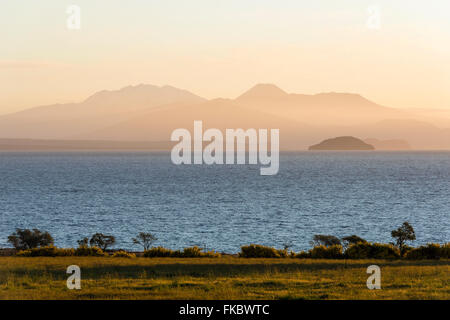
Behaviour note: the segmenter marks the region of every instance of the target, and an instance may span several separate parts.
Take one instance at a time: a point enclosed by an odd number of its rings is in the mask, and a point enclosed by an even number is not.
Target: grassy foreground
[[[334,260],[288,259],[248,259],[231,257],[213,258],[150,258],[64,257],[49,258],[45,257],[24,258],[20,257],[0,257],[0,299],[450,299],[450,260],[430,261]],[[366,272],[367,267],[373,263],[381,267],[381,290],[368,290],[365,282],[369,276]],[[66,268],[70,265],[78,265],[81,269],[81,290],[69,290],[66,286],[67,275]]]

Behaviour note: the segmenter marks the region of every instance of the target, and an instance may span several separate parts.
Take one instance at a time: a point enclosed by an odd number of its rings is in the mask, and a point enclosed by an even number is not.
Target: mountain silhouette
[[[218,128],[223,130],[230,128],[280,129],[280,141],[282,149],[295,150],[304,150],[309,146],[330,137],[348,136],[369,137],[381,140],[407,140],[413,149],[450,149],[450,122],[443,112],[430,112],[399,109],[383,106],[369,100],[358,94],[333,92],[314,94],[302,94],[288,93],[272,84],[258,84],[234,99],[205,99],[188,91],[169,86],[140,85],[125,87],[119,90],[106,90],[97,92],[81,102],[43,106],[33,108],[11,114],[0,116],[0,139],[34,139],[91,141],[95,140],[124,141],[169,141],[171,132],[178,128],[192,128],[194,120],[202,120],[205,128]]]
[[[257,84],[249,90],[244,93],[237,98],[237,100],[255,99],[282,98],[280,99],[287,97],[288,95],[286,92],[276,86],[272,84]]]
[[[263,128],[281,128],[283,135],[280,139],[280,143],[284,149],[294,149],[298,144],[301,134],[309,129],[309,126],[280,117],[253,110],[235,105],[232,100],[226,99],[215,99],[197,104],[188,106],[181,104],[177,104],[167,105],[161,108],[154,108],[146,112],[109,127],[103,128],[85,135],[74,137],[75,139],[130,141],[146,141],[151,139],[157,141],[168,140],[173,130],[180,128],[185,128],[193,132],[193,124],[195,120],[202,120],[204,129],[215,128],[220,129],[223,133],[228,128],[258,129]]]
[[[234,100],[239,105],[281,116],[315,125],[355,125],[363,123],[371,123],[391,118],[401,118],[405,119],[414,118],[413,116],[404,111],[379,105],[366,99],[358,94],[329,92],[311,95],[301,94],[289,94],[273,85],[261,84],[260,83]]]
[[[0,116],[0,138],[28,138],[51,139],[64,139],[114,124],[148,109],[171,103],[182,103],[189,104],[201,102],[207,100],[187,91],[168,86],[159,87],[151,85],[130,86],[114,91],[99,91],[80,103],[59,104],[36,107],[8,115]]]

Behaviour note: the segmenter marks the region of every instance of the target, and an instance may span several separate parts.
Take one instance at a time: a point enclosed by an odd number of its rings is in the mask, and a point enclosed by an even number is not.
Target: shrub
[[[134,253],[130,253],[123,250],[118,250],[120,251],[116,251],[112,256],[112,257],[129,258],[135,258],[136,256]]]
[[[309,252],[302,251],[298,253],[293,255],[294,258],[298,258],[303,259],[310,258],[310,256]]]
[[[284,258],[289,256],[289,253],[285,250],[281,250],[270,247],[264,246],[263,245],[251,244],[252,245],[242,246],[241,248],[241,252],[239,253],[239,257],[250,258]]]
[[[408,253],[409,252],[415,248],[407,245],[404,245],[403,250],[403,254],[402,252],[401,257],[405,257]]]
[[[317,246],[308,251],[308,256],[313,259],[338,259],[343,258],[342,247],[341,245],[323,246]]]
[[[372,245],[369,243],[358,243],[356,244],[350,245],[345,252],[345,254],[346,258],[353,259],[369,259],[371,255],[371,251]]]
[[[441,258],[446,259],[450,259],[450,243],[448,243],[444,244],[441,248]]]
[[[174,255],[175,251],[161,247],[154,247],[144,251],[143,257],[174,257]],[[180,253],[179,250],[178,253]]]
[[[348,246],[362,242],[362,243],[366,243],[368,242],[364,239],[356,235],[350,235],[352,236],[347,236],[342,238],[343,243],[345,248],[348,248]]]
[[[372,253],[372,258],[377,259],[397,259],[401,257],[400,252],[397,248],[389,244],[372,243],[372,250],[371,255]]]
[[[99,257],[102,256],[108,256],[108,254],[106,253],[101,249],[97,247],[92,247],[82,246],[78,248],[76,248],[74,254],[76,256],[95,256]]]
[[[24,250],[53,245],[53,239],[51,235],[47,232],[43,232],[37,229],[30,230],[28,229],[21,229],[17,228],[15,232],[8,237],[8,242],[12,244],[16,250]]]
[[[143,257],[173,257],[186,258],[205,257],[216,258],[222,256],[218,253],[211,251],[203,252],[201,248],[196,246],[192,247],[184,248],[183,251],[167,249],[162,247],[156,247],[145,251]]]
[[[341,245],[341,243],[340,239],[332,235],[314,235],[313,240],[312,242],[311,240],[311,245],[315,247],[318,246],[324,246],[328,247],[336,245]]]
[[[192,247],[184,248],[182,254],[183,257],[197,257],[201,256],[202,252],[200,248],[196,246]]]
[[[397,259],[401,257],[400,252],[397,248],[392,245],[388,244],[370,243],[360,243],[355,244],[351,245],[345,252],[345,257],[351,259]]]
[[[431,259],[448,259],[450,250],[450,244],[446,244],[442,246],[439,244],[431,243],[424,246],[421,246],[417,248],[414,248],[407,252],[405,256],[406,259],[414,260]]]
[[[67,249],[61,248],[57,248],[54,246],[45,246],[47,247],[42,247],[24,250],[19,251],[16,256],[29,257],[36,257],[40,256],[45,257],[52,257],[69,256],[73,256],[75,252],[75,250],[71,248]]]
[[[81,247],[87,247],[89,243],[89,238],[87,237],[82,238],[84,239],[78,240],[77,241],[77,242],[80,248]]]
[[[215,252],[213,251],[209,251],[203,252],[202,249],[196,246],[192,247],[185,248],[183,249],[182,256],[187,258],[188,257],[201,257],[212,258],[216,258],[221,256],[220,253]]]

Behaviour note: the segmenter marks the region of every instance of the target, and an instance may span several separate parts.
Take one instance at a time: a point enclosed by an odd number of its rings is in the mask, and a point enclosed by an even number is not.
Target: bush
[[[371,251],[372,245],[369,243],[359,243],[351,245],[350,245],[345,252],[345,257],[351,259],[369,259],[371,255]]]
[[[323,246],[317,246],[308,251],[308,256],[313,259],[339,259],[343,258],[342,247],[341,245]]]
[[[399,249],[390,244],[370,243],[358,243],[350,246],[345,252],[345,257],[351,259],[397,259],[401,257]]]
[[[364,239],[356,235],[350,235],[352,236],[347,236],[342,238],[343,243],[346,249],[348,246],[362,242],[363,243],[367,243],[367,240]]]
[[[444,244],[441,248],[441,258],[446,259],[450,259],[450,243],[448,243]]]
[[[21,229],[17,228],[15,232],[8,237],[8,242],[12,244],[16,250],[26,250],[41,247],[49,246],[53,245],[53,239],[51,235],[47,232],[43,232],[37,229],[30,230],[28,229]]]
[[[182,253],[182,257],[186,258],[201,257],[208,257],[212,258],[216,257],[220,257],[220,254],[213,251],[211,251],[203,252],[202,249],[196,246],[192,247],[184,248]]]
[[[406,257],[406,256],[408,253],[409,252],[415,248],[407,245],[404,245],[402,255],[401,253],[401,257]]]
[[[310,258],[310,256],[309,252],[302,251],[298,253],[293,255],[294,258],[298,258],[303,259]]]
[[[392,245],[388,244],[373,243],[372,246],[372,258],[377,259],[396,259],[401,258],[400,250]]]
[[[184,248],[183,251],[182,256],[185,257],[197,257],[201,256],[203,250],[196,246],[195,246],[193,247]]]
[[[112,257],[129,258],[135,258],[136,256],[134,253],[130,253],[123,250],[118,250],[120,251],[116,251],[112,256]]]
[[[67,249],[61,248],[57,248],[54,246],[45,246],[47,247],[42,247],[24,250],[19,251],[16,256],[29,257],[36,257],[40,256],[45,257],[54,257],[69,256],[73,256],[75,252],[75,250],[71,248]]]
[[[311,241],[311,245],[315,247],[318,246],[323,246],[330,247],[336,245],[341,245],[341,240],[335,236],[331,235],[314,235],[313,237],[313,241]]]
[[[76,256],[95,256],[99,257],[102,256],[108,256],[108,254],[106,253],[101,249],[97,247],[92,247],[82,246],[78,248],[76,248],[74,254]]]
[[[439,244],[431,243],[424,246],[421,246],[417,248],[414,248],[407,252],[405,256],[406,259],[414,260],[431,259],[448,259],[450,250],[450,244],[448,243],[442,246]]]
[[[252,244],[250,245],[241,247],[241,252],[239,253],[239,257],[248,258],[284,258],[289,256],[289,253],[285,250],[281,250],[270,247],[264,246],[262,245]]]
[[[174,251],[163,247],[154,247],[144,251],[143,257],[173,257],[174,255]]]
[[[155,247],[145,251],[143,255],[145,257],[168,257],[177,258],[175,257],[184,258],[207,257],[213,258],[220,257],[220,254],[212,251],[203,252],[201,248],[196,246],[192,247],[184,248],[183,251],[167,249],[162,247]]]
[[[82,238],[84,239],[78,240],[77,241],[77,242],[80,248],[81,247],[87,247],[89,243],[89,238],[87,237]]]

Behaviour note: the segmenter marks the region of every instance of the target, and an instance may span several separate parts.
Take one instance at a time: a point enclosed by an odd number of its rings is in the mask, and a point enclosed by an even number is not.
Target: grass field
[[[430,261],[332,260],[289,259],[246,259],[233,257],[180,259],[174,258],[120,258],[74,257],[38,258],[0,257],[0,299],[450,299],[450,260]],[[365,282],[369,276],[366,272],[367,267],[373,263],[381,267],[381,290],[368,290]],[[81,290],[69,290],[66,286],[67,275],[66,268],[70,265],[78,265],[81,269]]]

